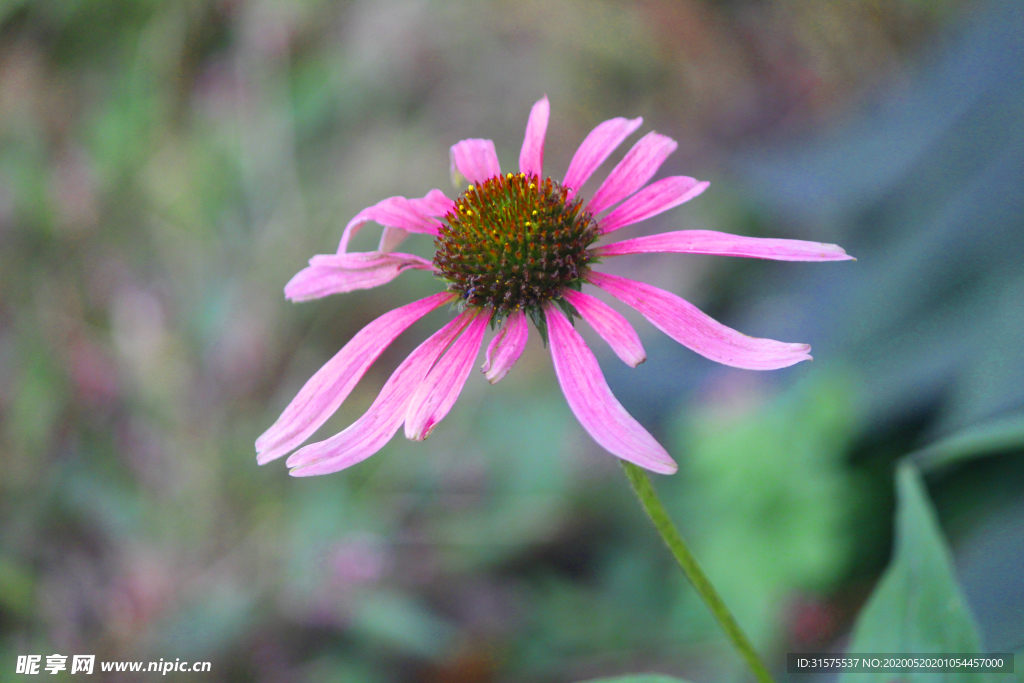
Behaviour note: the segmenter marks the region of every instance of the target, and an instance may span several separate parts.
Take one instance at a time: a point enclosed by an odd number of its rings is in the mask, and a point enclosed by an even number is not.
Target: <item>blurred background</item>
[[[966,429],[997,430],[966,450],[986,456],[930,469],[927,481],[988,652],[1024,648],[1024,358],[1024,37],[1024,8],[1014,0],[851,0],[438,1],[110,0],[5,0],[0,10],[0,680],[12,679],[17,654],[96,654],[98,660],[210,660],[204,681],[562,682],[649,669],[705,682],[744,679],[742,665],[643,517],[614,460],[584,434],[566,407],[537,334],[511,374],[494,388],[474,372],[459,403],[426,443],[397,438],[377,456],[343,473],[313,479],[290,479],[282,461],[257,468],[253,444],[310,376],[363,325],[387,310],[440,289],[432,275],[412,271],[385,287],[294,306],[281,288],[312,254],[334,252],[344,224],[362,208],[391,195],[420,196],[434,186],[451,194],[447,147],[465,137],[493,138],[505,168],[514,168],[530,106],[545,93],[552,102],[545,171],[559,179],[585,133],[607,117],[630,116],[680,142],[660,175],[684,174],[713,181],[700,199],[629,229],[627,237],[682,228],[839,243],[857,263],[807,264],[675,255],[626,256],[607,267],[672,290],[745,333],[813,344],[815,361],[768,374],[725,369],[682,348],[622,307],[645,341],[649,362],[631,371],[584,329],[622,403],[668,447],[682,469],[654,482],[714,582],[773,667],[784,670],[785,652],[838,649],[891,554],[894,462]],[[439,310],[399,338],[319,436],[338,432],[366,409],[395,365],[449,314]],[[430,240],[413,237],[408,250],[430,256]],[[373,249],[376,232],[367,228],[353,248]],[[590,193],[632,140],[599,171]]]

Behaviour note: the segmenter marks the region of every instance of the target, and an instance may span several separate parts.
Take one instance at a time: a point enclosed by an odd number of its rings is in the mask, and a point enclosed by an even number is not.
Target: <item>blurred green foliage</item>
[[[369,319],[438,287],[426,273],[411,273],[386,287],[295,307],[283,301],[280,289],[311,255],[335,250],[342,226],[360,209],[387,196],[448,188],[447,147],[463,137],[493,137],[506,164],[515,158],[529,106],[545,92],[554,105],[545,164],[557,176],[592,126],[612,116],[637,115],[681,144],[663,172],[712,177],[720,194],[643,227],[648,232],[686,227],[815,239],[773,219],[726,171],[736,150],[831,125],[881,82],[914,78],[915,62],[963,9],[959,3],[615,2],[277,2],[270,0],[56,0],[0,3],[0,633],[0,679],[7,680],[20,653],[96,654],[99,660],[210,659],[216,681],[569,681],[651,669],[711,682],[739,676],[735,658],[647,525],[613,461],[583,434],[565,404],[536,337],[512,374],[493,388],[476,375],[446,422],[423,444],[399,440],[351,471],[315,480],[290,480],[280,463],[256,468],[252,444],[310,375]],[[708,571],[776,668],[788,649],[826,647],[844,634],[885,562],[889,536],[850,530],[887,527],[892,460],[921,445],[919,423],[878,426],[863,416],[864,377],[844,352],[818,358],[822,373],[800,367],[746,383],[692,355],[677,361],[639,324],[652,358],[625,382],[617,383],[613,357],[594,343],[617,394],[671,445],[682,472],[656,483]],[[697,301],[727,322],[748,307],[785,321],[762,291],[793,273],[789,266],[653,259],[621,267]],[[390,348],[320,435],[339,430],[367,407],[389,372],[444,315],[438,312]],[[428,255],[429,243],[410,240],[410,249]]]
[[[676,452],[687,454],[679,489],[671,496],[682,519],[691,521],[694,549],[749,636],[767,646],[778,638],[777,615],[795,591],[826,593],[847,565],[852,547],[850,524],[853,512],[861,502],[857,493],[861,483],[844,461],[857,426],[848,377],[817,375],[792,391],[766,402],[754,392],[744,392],[742,387],[722,405],[710,404],[686,411]]]
[[[587,683],[686,683],[682,679],[672,678],[667,676],[657,675],[631,675],[620,677],[602,679],[590,681]]]

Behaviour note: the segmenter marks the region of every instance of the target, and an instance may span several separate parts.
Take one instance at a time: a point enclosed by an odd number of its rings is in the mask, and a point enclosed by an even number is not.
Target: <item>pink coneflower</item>
[[[344,431],[298,450],[286,461],[294,476],[326,474],[346,468],[378,452],[404,423],[406,437],[422,441],[453,406],[474,363],[489,325],[500,326],[486,350],[483,372],[492,384],[504,377],[520,356],[528,338],[528,318],[550,345],[555,372],[571,410],[594,440],[615,456],[657,473],[674,473],[678,467],[666,451],[613,397],[595,358],[571,322],[573,315],[587,321],[625,363],[634,367],[647,358],[638,335],[622,315],[581,288],[592,284],[632,307],[670,337],[707,358],[734,367],[761,370],[782,368],[810,358],[808,345],[748,337],[711,319],[682,298],[650,285],[593,270],[600,259],[628,254],[658,252],[713,254],[796,261],[826,261],[851,259],[839,246],[803,241],[744,237],[703,230],[676,231],[595,246],[601,237],[682,204],[703,192],[709,184],[679,175],[646,184],[677,145],[671,138],[652,132],[640,139],[613,170],[588,202],[576,194],[600,165],[643,121],[615,118],[598,125],[579,146],[561,183],[543,175],[541,165],[550,104],[545,96],[532,107],[516,173],[502,173],[492,140],[466,139],[451,147],[451,171],[472,183],[454,201],[435,189],[421,199],[390,197],[360,212],[346,225],[337,254],[315,256],[285,287],[286,298],[299,301],[386,284],[408,268],[432,271],[446,284],[444,291],[386,313],[361,330],[307,382],[274,425],[255,442],[260,465],[293,451],[314,433],[340,405],[386,347],[411,324],[438,307],[454,303],[458,315],[414,350],[396,369],[368,411]],[[370,220],[385,226],[377,252],[348,253],[350,238]],[[433,235],[436,253],[432,261],[393,250],[411,233]]]

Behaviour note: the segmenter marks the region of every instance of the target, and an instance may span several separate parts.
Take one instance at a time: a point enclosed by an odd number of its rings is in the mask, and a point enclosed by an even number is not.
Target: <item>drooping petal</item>
[[[591,199],[587,208],[591,214],[596,214],[626,198],[644,186],[654,175],[668,156],[677,148],[677,143],[666,136],[651,132],[640,139],[612,171]]]
[[[422,198],[408,200],[408,206],[419,213],[432,217],[443,217],[454,210],[455,202],[438,189],[432,189]],[[385,252],[391,252],[408,237],[409,231],[399,227],[385,226],[382,233],[378,251]]]
[[[490,178],[501,175],[500,167],[493,141],[486,139],[466,139],[457,143],[450,148],[451,173],[454,182],[458,185],[460,175],[466,179],[472,184],[479,184]]]
[[[635,367],[646,360],[646,354],[636,331],[624,317],[602,301],[589,295],[567,288],[563,293],[564,298],[572,304],[580,314],[610,346],[619,358],[628,365]]]
[[[630,254],[662,252],[704,254],[745,257],[789,261],[828,261],[849,260],[853,258],[837,245],[800,240],[746,237],[713,231],[699,230],[686,230],[639,237],[601,246],[594,250],[595,255],[602,257]]]
[[[313,434],[338,408],[372,364],[397,336],[426,314],[454,299],[452,293],[442,292],[391,311],[379,317],[361,330],[305,384],[274,424],[256,441],[257,461],[262,465],[291,451]]]
[[[455,207],[455,202],[438,189],[432,189],[422,198],[409,200],[413,205],[417,209],[429,216],[438,217],[442,217],[449,213],[453,212]]]
[[[530,114],[523,144],[521,150],[519,162],[520,172],[529,175],[534,175],[540,178],[544,177],[542,172],[545,137],[549,119],[550,107],[548,99],[545,94],[533,107]]]
[[[604,122],[595,127],[580,146],[571,161],[563,183],[569,190],[569,198],[573,196],[616,148],[633,132],[642,124],[642,117],[630,120],[619,117]]]
[[[501,329],[494,337],[486,350],[485,361],[481,369],[490,383],[494,384],[501,380],[515,364],[525,348],[528,338],[529,329],[524,311],[518,310],[509,315]]]
[[[485,312],[477,315],[464,332],[432,369],[416,390],[406,411],[405,434],[408,439],[422,440],[428,437],[434,428],[448,413],[456,401],[464,386],[479,351],[489,318]]]
[[[377,251],[384,253],[391,252],[407,238],[410,233],[404,229],[385,226],[382,231],[381,237]]]
[[[399,196],[395,196],[383,200],[359,212],[346,226],[337,253],[345,253],[352,238],[367,222],[374,221],[384,226],[396,228],[411,232],[437,235],[440,227],[440,222],[426,213],[424,200],[409,199]]]
[[[657,473],[671,474],[677,471],[677,465],[659,443],[624,409],[611,392],[593,354],[562,312],[549,305],[545,310],[555,372],[570,408],[580,423],[599,445],[618,457]]]
[[[640,312],[656,327],[683,345],[712,360],[730,366],[754,370],[768,370],[786,367],[811,358],[809,345],[749,337],[714,320],[683,299],[671,293],[650,285],[625,278],[592,271],[587,277],[589,282],[603,289]]]
[[[435,270],[432,263],[418,256],[395,252],[356,252],[330,255],[317,255],[310,259],[310,265],[295,275],[285,287],[285,297],[296,302],[306,301],[334,294],[375,287],[390,282],[406,269]]]
[[[659,180],[644,188],[621,204],[604,218],[598,221],[601,232],[607,233],[651,217],[686,202],[702,193],[709,185],[708,181],[700,182],[690,177],[674,176]]]
[[[324,441],[308,445],[290,456],[286,462],[293,476],[310,476],[335,472],[362,461],[379,451],[395,434],[405,418],[407,408],[416,389],[441,354],[470,321],[475,313],[468,310],[454,319],[415,349],[399,366],[385,384],[377,398],[365,414],[343,431]]]

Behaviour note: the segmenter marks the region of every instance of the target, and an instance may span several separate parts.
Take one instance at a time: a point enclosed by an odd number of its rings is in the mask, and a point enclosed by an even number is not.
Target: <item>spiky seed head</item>
[[[542,182],[537,176],[507,173],[468,187],[456,200],[454,210],[446,216],[435,244],[437,251],[433,261],[450,290],[457,292],[465,305],[490,308],[497,318],[522,308],[536,318],[545,302],[554,300],[560,303],[561,293],[567,285],[578,289],[585,275],[590,255],[587,248],[598,238],[597,224],[580,199],[568,199],[568,189],[547,177]]]

